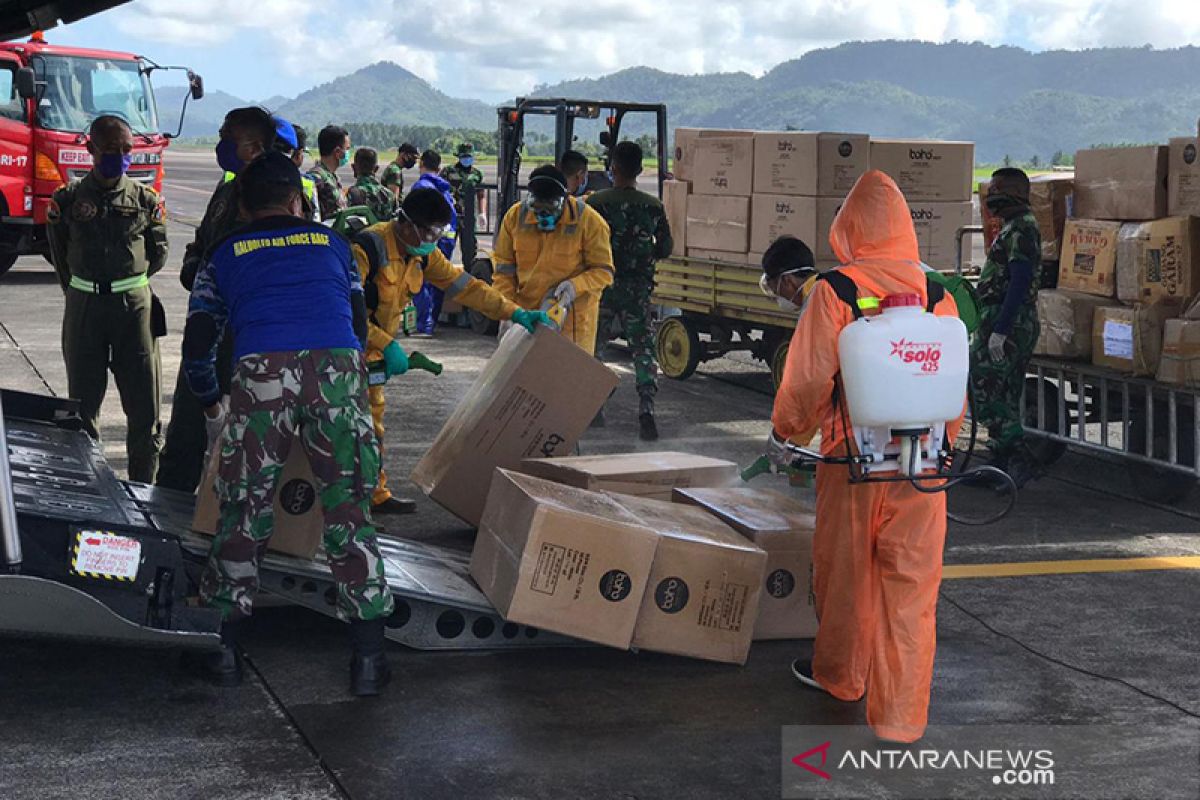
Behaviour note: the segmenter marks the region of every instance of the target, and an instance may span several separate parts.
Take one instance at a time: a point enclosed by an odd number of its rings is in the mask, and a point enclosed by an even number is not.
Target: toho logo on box
[[[791,216],[795,213],[794,209],[791,203],[787,201],[777,201],[775,204],[775,214]]]
[[[1186,164],[1190,165],[1195,162],[1197,155],[1197,149],[1195,145],[1188,143],[1183,150],[1183,159]]]
[[[782,153],[789,153],[797,151],[794,145],[790,140],[782,139],[777,141],[777,152]]]
[[[716,188],[728,188],[729,184],[728,179],[722,176],[717,176],[710,179],[711,185]]]
[[[914,223],[933,220],[935,216],[933,211],[928,208],[923,208],[919,210],[910,209],[911,217]]]
[[[689,599],[689,591],[687,583],[681,577],[673,576],[663,579],[657,586],[655,592],[655,602],[657,607],[665,613],[670,614],[680,613],[686,606]]]
[[[837,151],[840,157],[847,158],[851,156],[854,148],[850,141],[844,140],[839,143]]]
[[[630,595],[632,588],[632,580],[629,574],[619,569],[607,571],[601,578],[599,584],[599,590],[604,599],[615,603],[623,601]]]
[[[915,149],[909,148],[909,158],[913,161],[930,161],[935,160],[938,158],[932,150],[926,149]]]
[[[896,358],[907,365],[913,364],[920,365],[922,372],[935,373],[939,370],[939,364],[942,353],[942,344],[938,342],[923,343],[906,341],[903,337],[900,341],[891,342],[892,350],[889,357]]]
[[[774,571],[767,577],[765,588],[770,596],[777,599],[782,599],[791,595],[795,588],[796,582],[794,575],[788,570],[780,568]]]

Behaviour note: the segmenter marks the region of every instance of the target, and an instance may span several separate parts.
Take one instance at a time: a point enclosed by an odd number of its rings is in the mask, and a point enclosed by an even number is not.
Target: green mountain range
[[[1200,49],[1112,48],[1034,53],[1013,47],[992,47],[981,43],[851,42],[780,64],[759,78],[743,73],[677,75],[642,66],[607,75],[536,87],[529,95],[666,103],[670,125],[717,127],[861,131],[878,136],[951,138],[976,141],[978,161],[995,162],[1009,156],[1020,162],[1099,144],[1161,142],[1171,136],[1195,134],[1200,104]],[[271,109],[314,129],[332,121],[488,129],[495,127],[494,107],[480,101],[451,98],[396,64],[383,61],[309,90]],[[216,92],[190,107],[186,135],[212,135],[229,102],[243,102]],[[173,127],[178,113],[164,89],[158,93],[164,127]],[[640,125],[631,118],[628,135],[653,133],[648,119]]]

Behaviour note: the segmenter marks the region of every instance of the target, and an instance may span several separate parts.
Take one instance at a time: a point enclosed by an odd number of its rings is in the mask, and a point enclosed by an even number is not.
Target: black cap
[[[290,186],[303,194],[304,188],[299,170],[289,155],[276,151],[269,151],[248,164],[239,175],[239,181],[243,188],[251,187],[262,184],[276,184]]]

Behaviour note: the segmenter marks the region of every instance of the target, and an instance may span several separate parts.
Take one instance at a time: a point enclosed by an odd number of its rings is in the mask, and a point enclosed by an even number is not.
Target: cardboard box
[[[752,137],[702,137],[696,141],[693,152],[692,178],[692,192],[696,194],[749,197],[753,190],[753,165],[754,141]]]
[[[548,459],[526,459],[520,466],[521,471],[541,478],[595,491],[607,491],[620,494],[648,497],[670,501],[674,488],[729,486],[739,481],[740,468],[733,462],[687,453],[667,451],[588,456],[572,456]]]
[[[636,648],[743,665],[747,658],[759,612],[761,591],[766,573],[768,554],[719,520],[697,508],[641,497],[609,495],[659,536],[649,579],[631,644]]]
[[[1156,219],[1167,215],[1167,178],[1168,148],[1163,146],[1146,146],[1083,150],[1077,151],[1075,167],[1074,214],[1080,218],[1128,221]]]
[[[492,477],[469,568],[473,578],[504,619],[619,648],[630,647],[658,542],[658,536],[610,497],[498,468]]]
[[[785,235],[795,236],[811,247],[817,238],[817,198],[810,197],[764,194],[755,194],[751,203],[751,231],[749,247],[750,251],[763,252],[778,238]]]
[[[1166,321],[1164,327],[1162,352],[1156,379],[1163,383],[1192,387],[1200,387],[1200,321],[1188,319],[1171,319]]]
[[[695,145],[700,138],[721,137],[753,137],[754,131],[722,129],[704,129],[680,127],[675,129],[673,174],[677,180],[686,181],[694,180],[693,169]]]
[[[1137,233],[1140,223],[1125,223],[1120,225],[1117,238],[1116,275],[1117,297],[1122,303],[1131,304],[1137,301],[1140,293],[1138,266],[1140,251]]]
[[[759,132],[754,134],[754,167],[753,190],[755,194],[818,196],[846,196],[861,175],[870,168],[870,138],[864,134],[797,132]]]
[[[671,234],[673,245],[672,256],[681,257],[686,253],[687,241],[687,203],[690,192],[690,185],[687,181],[668,180],[663,183],[663,204]]]
[[[909,204],[912,218],[918,241],[921,260],[926,264],[938,270],[949,270],[955,267],[958,244],[957,233],[960,228],[972,224],[973,207],[971,202],[942,203],[916,201]]]
[[[870,168],[883,171],[894,179],[909,202],[962,202],[971,200],[974,169],[974,143],[927,140],[889,140],[871,139]]]
[[[805,638],[815,637],[818,628],[812,579],[812,541],[815,530],[815,517],[809,508],[788,496],[769,490],[736,488],[732,489],[680,489],[675,492],[675,501],[697,505],[711,513],[767,552],[766,576],[753,635],[755,640]]]
[[[298,440],[293,443],[278,482],[273,508],[275,524],[268,546],[268,550],[311,560],[320,549],[323,541],[324,521],[323,510],[309,462]],[[220,449],[220,445],[214,447],[198,490],[192,530],[207,535],[215,535],[220,515],[220,507],[214,484],[218,467]]]
[[[1038,292],[1037,308],[1040,333],[1034,354],[1091,361],[1095,312],[1100,308],[1118,306],[1112,299],[1066,289],[1043,289]]]
[[[1043,262],[1058,261],[1061,256],[1065,222],[1070,217],[1073,206],[1074,175],[1067,173],[1032,176],[1031,185],[1030,206],[1037,220],[1041,239]],[[986,206],[986,200],[991,180],[979,182],[979,201],[984,234],[985,248],[991,248],[1004,222],[989,213]]]
[[[1194,217],[1172,217],[1159,220],[1122,226],[1119,237],[1118,270],[1124,270],[1126,282],[1136,280],[1137,289],[1135,299],[1139,302],[1150,302],[1162,299],[1188,300],[1200,291],[1200,220]]]
[[[1167,320],[1177,316],[1182,309],[1182,304],[1168,301],[1158,303],[1128,307],[1105,307],[1095,309],[1092,362],[1097,365],[1140,376],[1152,376],[1157,373],[1162,347],[1164,325]]]
[[[693,194],[688,197],[687,208],[686,234],[688,246],[693,248],[742,253],[748,252],[750,229],[750,197],[726,197],[709,195]]]
[[[1173,216],[1200,216],[1200,140],[1191,137],[1169,139],[1168,148],[1168,215]]]
[[[411,480],[435,501],[472,525],[479,524],[494,468],[518,468],[523,459],[538,456],[548,457],[570,453],[618,382],[617,375],[561,334],[541,326],[533,336],[518,327],[509,331],[412,473]]]
[[[830,233],[832,225],[844,202],[844,198],[818,198],[817,203],[815,234],[815,242],[806,242],[813,251],[817,262],[838,260],[830,242]]]
[[[1121,226],[1118,222],[1084,219],[1067,220],[1064,235],[1064,247],[1059,271],[1058,288],[1072,289],[1106,297],[1114,297],[1116,290],[1116,265],[1118,234]]]
[[[736,264],[743,265],[747,257],[747,253],[737,253],[693,248],[689,248],[687,252],[687,257],[691,259]]]

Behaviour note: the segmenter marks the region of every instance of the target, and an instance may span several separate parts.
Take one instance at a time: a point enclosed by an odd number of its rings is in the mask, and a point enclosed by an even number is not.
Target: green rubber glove
[[[532,334],[536,326],[540,325],[551,326],[552,322],[547,314],[542,311],[531,311],[523,309],[518,309],[511,317],[512,322],[523,327]]]
[[[382,352],[385,363],[385,371],[388,378],[404,374],[409,368],[409,360],[407,355],[398,342],[393,340]]]

